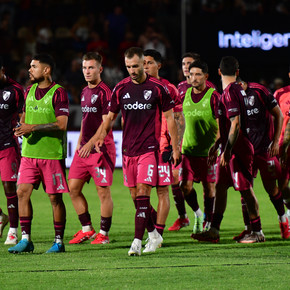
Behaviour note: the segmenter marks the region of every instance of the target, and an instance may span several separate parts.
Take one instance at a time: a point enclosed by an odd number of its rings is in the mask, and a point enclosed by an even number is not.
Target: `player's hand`
[[[24,123],[18,123],[21,124],[17,126],[12,130],[14,131],[14,135],[18,137],[24,136],[26,137],[30,135],[28,134],[31,134],[33,127],[33,125]]]
[[[90,157],[89,156],[91,152],[94,147],[94,143],[93,145],[89,140],[81,149],[79,149],[78,153],[79,157],[84,158]]]
[[[172,155],[172,163],[173,163],[175,167],[179,165],[181,163],[182,159],[182,158],[181,154],[179,150],[173,150]]]
[[[282,168],[286,168],[287,163],[288,159],[288,148],[286,148],[282,145],[279,155],[280,155],[280,163]]]
[[[220,166],[224,167],[228,165],[231,158],[231,152],[228,152],[226,149],[221,155],[220,162]]]
[[[210,149],[209,150],[208,161],[208,165],[214,165],[216,162],[217,157],[218,153],[218,151],[215,145],[216,144],[212,145]]]
[[[268,153],[270,157],[273,157],[279,154],[279,144],[275,142],[271,142],[268,148]]]
[[[94,146],[95,146],[95,150],[99,153],[101,153],[101,148],[104,142],[104,139],[99,138],[96,142]]]

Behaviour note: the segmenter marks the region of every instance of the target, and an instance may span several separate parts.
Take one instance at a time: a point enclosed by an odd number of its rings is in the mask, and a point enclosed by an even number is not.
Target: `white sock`
[[[92,230],[93,229],[91,225],[85,225],[87,226],[82,226],[82,231],[84,232],[88,232]]]
[[[30,235],[28,234],[23,234],[22,236],[22,240],[27,239],[29,241],[31,241]]]
[[[201,212],[200,208],[196,211],[195,212],[196,216],[198,217],[202,217],[203,215],[202,210]]]
[[[101,233],[103,235],[108,236],[108,232],[101,230],[98,232]]]
[[[285,213],[283,216],[279,216],[278,218],[280,223],[281,222],[283,223],[286,222],[287,218],[287,216]]]

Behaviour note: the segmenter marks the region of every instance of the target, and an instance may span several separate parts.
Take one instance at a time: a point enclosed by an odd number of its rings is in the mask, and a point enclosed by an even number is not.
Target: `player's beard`
[[[32,80],[30,76],[30,81],[32,84],[39,83],[45,80],[44,76],[42,76],[37,78],[33,77]]]

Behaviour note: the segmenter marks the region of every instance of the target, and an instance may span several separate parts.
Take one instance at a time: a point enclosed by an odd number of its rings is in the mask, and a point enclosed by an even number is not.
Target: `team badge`
[[[254,106],[255,101],[255,97],[254,96],[250,96],[249,95],[248,100],[250,106]]]
[[[3,91],[3,100],[6,101],[10,98],[11,92],[9,91]]]
[[[145,90],[144,93],[144,99],[148,101],[151,97],[152,95],[152,91],[150,90]]]
[[[93,94],[91,97],[91,103],[93,104],[97,101],[98,95]]]

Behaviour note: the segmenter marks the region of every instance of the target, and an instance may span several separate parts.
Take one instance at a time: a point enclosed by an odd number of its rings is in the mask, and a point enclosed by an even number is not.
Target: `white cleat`
[[[2,237],[3,231],[9,220],[8,216],[2,212],[2,214],[0,216],[0,237]]]
[[[141,252],[142,244],[141,240],[135,238],[132,243],[129,251],[128,252],[128,256],[141,256]]]
[[[144,248],[143,253],[148,253],[155,252],[157,248],[160,248],[163,241],[163,240],[162,236],[158,233],[159,234],[153,237],[148,238],[148,241],[146,245],[145,246],[145,250]]]
[[[12,232],[8,232],[7,238],[4,244],[7,245],[16,245],[18,242],[18,238],[17,233]]]

